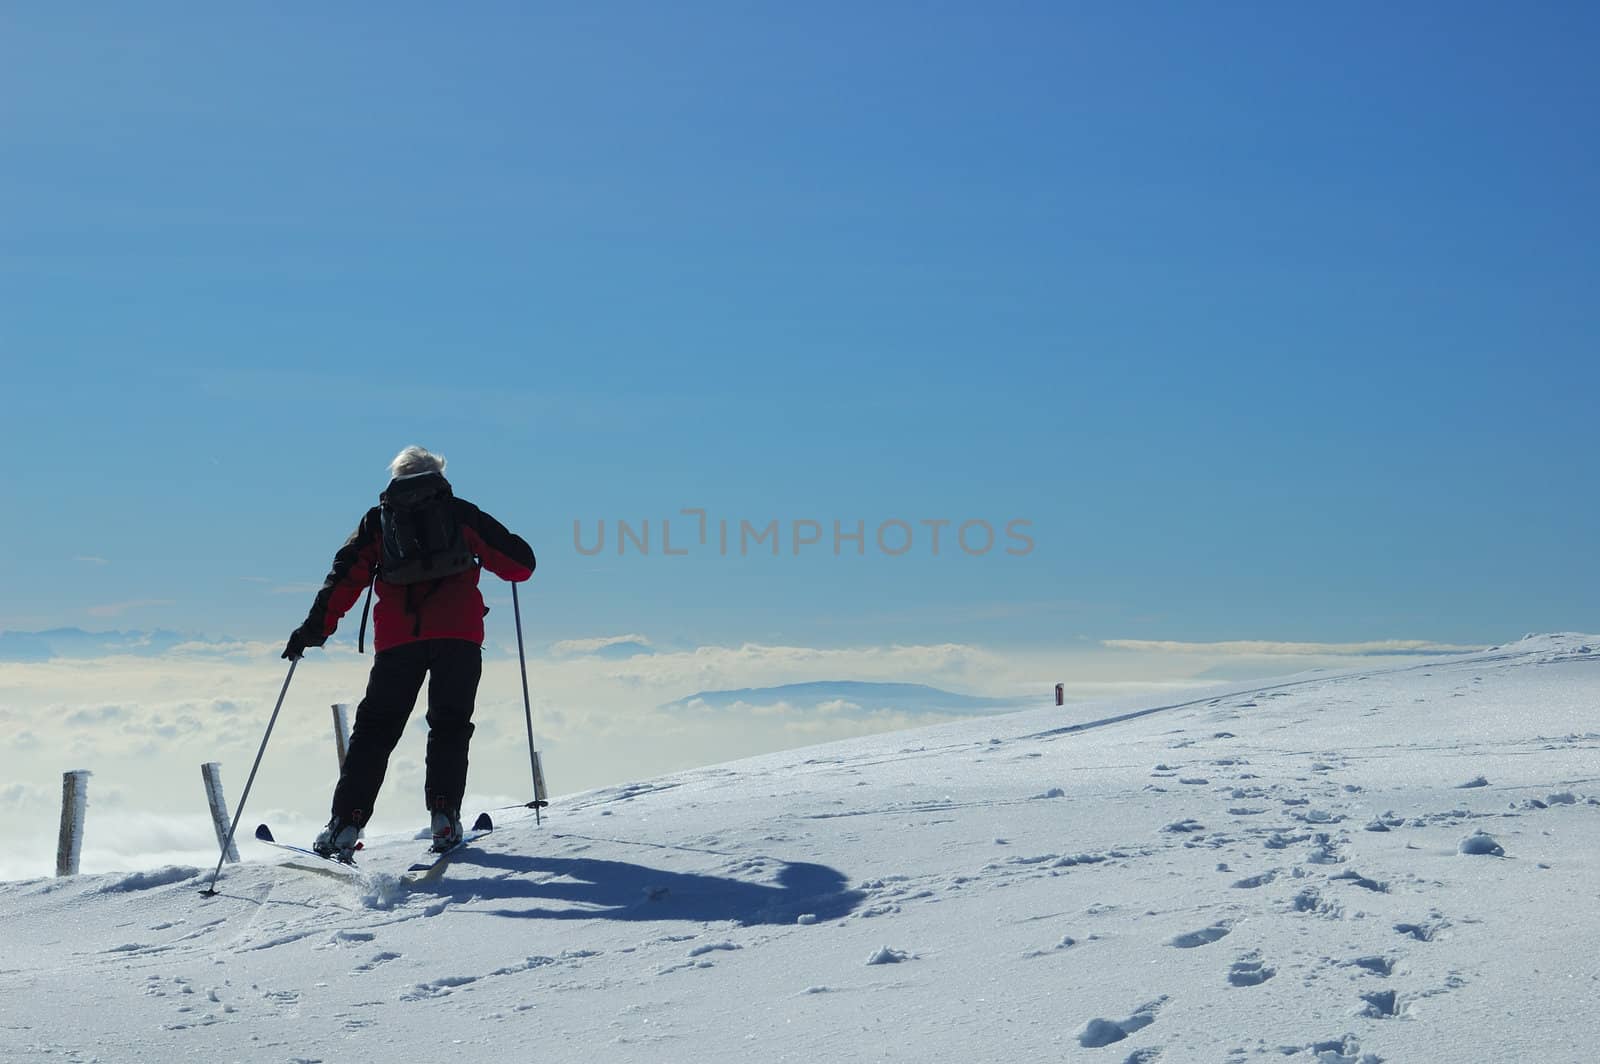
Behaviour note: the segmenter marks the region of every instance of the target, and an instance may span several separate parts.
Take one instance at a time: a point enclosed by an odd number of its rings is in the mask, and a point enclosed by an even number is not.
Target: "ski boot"
[[[353,854],[359,843],[361,828],[355,821],[335,815],[313,843],[311,849],[320,856],[337,860],[346,863],[353,863]]]
[[[431,823],[432,839],[432,851],[440,853],[446,852],[461,842],[463,835],[463,831],[458,811],[437,807],[432,815]]]

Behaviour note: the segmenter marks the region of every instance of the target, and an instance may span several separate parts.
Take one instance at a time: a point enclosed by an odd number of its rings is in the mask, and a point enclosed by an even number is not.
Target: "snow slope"
[[[299,869],[252,842],[210,900],[197,897],[209,868],[0,884],[0,1059],[10,1061],[325,1061],[447,1059],[460,1062],[925,1060],[1151,1062],[1305,1060],[1589,1062],[1600,1034],[1596,873],[1600,871],[1600,638],[1536,637],[1485,653],[1354,673],[1310,675],[1172,706],[1053,707],[817,747],[573,796],[558,802],[541,829],[523,812],[501,812],[501,830],[434,880],[402,890],[393,877],[426,845],[411,839],[370,839],[359,878]]]

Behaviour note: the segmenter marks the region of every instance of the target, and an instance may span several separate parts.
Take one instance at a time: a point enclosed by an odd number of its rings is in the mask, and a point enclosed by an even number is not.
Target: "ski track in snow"
[[[863,739],[588,792],[557,802],[542,829],[512,813],[434,879],[405,886],[394,877],[415,855],[412,840],[370,840],[358,876],[321,877],[246,847],[246,864],[226,867],[216,899],[195,896],[205,874],[191,867],[0,885],[11,947],[0,961],[0,1060],[73,1061],[190,1055],[251,1061],[352,1060],[447,1036],[452,1060],[501,1062],[510,1046],[539,1046],[539,1060],[718,1061],[896,1059],[1343,1062],[1583,1059],[1592,1023],[1489,1025],[1485,1015],[1585,1016],[1597,988],[1592,973],[1561,971],[1552,949],[1593,955],[1600,932],[1564,916],[1593,900],[1588,872],[1600,850],[1600,779],[1592,774],[1600,672],[1595,639],[1544,636],[1482,654],[1343,674],[1321,674],[1161,707],[1119,707],[1066,725],[1054,708]]]

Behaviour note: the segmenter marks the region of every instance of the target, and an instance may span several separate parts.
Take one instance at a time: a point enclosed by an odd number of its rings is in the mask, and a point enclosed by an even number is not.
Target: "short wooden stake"
[[[56,876],[75,876],[79,872],[87,799],[87,782],[91,772],[82,769],[65,772],[63,783],[63,802],[58,847]]]
[[[536,751],[533,756],[533,767],[535,799],[538,804],[535,809],[548,805],[548,795],[542,767],[542,756]]]
[[[348,719],[348,704],[337,703],[332,705],[334,735],[336,744],[336,752],[341,770],[348,751],[350,733],[350,727]]]
[[[216,762],[202,764],[202,775],[219,847],[226,862],[239,863],[240,857],[237,848],[230,836],[230,819],[227,811],[220,774],[220,764]]]

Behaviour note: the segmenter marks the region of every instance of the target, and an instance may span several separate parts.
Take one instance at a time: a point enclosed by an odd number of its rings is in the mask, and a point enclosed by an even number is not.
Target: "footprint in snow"
[[[333,933],[323,945],[315,948],[322,950],[339,947],[357,945],[373,941],[376,937],[374,933],[340,930]]]
[[[1352,869],[1330,877],[1330,881],[1348,881],[1361,888],[1377,893],[1388,893],[1390,888],[1387,883],[1376,881],[1361,875]]]
[[[402,954],[385,951],[376,954],[367,962],[357,966],[353,969],[353,973],[360,973],[369,972],[384,964],[400,958]]]
[[[1362,994],[1361,999],[1364,1003],[1360,1014],[1369,1018],[1388,1019],[1401,1015],[1402,1009],[1401,1001],[1393,989]]]
[[[1259,954],[1251,953],[1245,955],[1231,966],[1227,980],[1230,985],[1236,987],[1251,987],[1260,985],[1275,976],[1276,969],[1268,966],[1259,959]]]
[[[1269,884],[1275,880],[1279,874],[1277,870],[1269,870],[1269,871],[1256,875],[1240,879],[1231,884],[1232,888],[1245,889],[1254,889]]]
[[[868,957],[866,964],[870,966],[888,964],[900,963],[915,959],[915,955],[907,952],[883,946]]]
[[[1046,956],[1073,948],[1079,941],[1070,935],[1066,935],[1061,938],[1058,943],[1047,949],[1032,950],[1024,954],[1024,959],[1033,959]]]
[[[1231,925],[1223,922],[1199,930],[1178,935],[1169,940],[1169,946],[1180,949],[1191,949],[1211,944],[1227,936],[1231,931]]]
[[[1394,925],[1394,930],[1401,935],[1423,942],[1432,942],[1441,929],[1448,926],[1448,922],[1440,920],[1436,922],[1426,924],[1410,923],[1398,923]]]
[[[1156,1020],[1156,1014],[1168,999],[1164,996],[1137,1008],[1127,1019],[1115,1021],[1097,1017],[1086,1021],[1074,1035],[1083,1048],[1100,1048],[1122,1040],[1131,1034],[1151,1025]]]
[[[1506,856],[1503,848],[1493,836],[1480,830],[1462,839],[1458,846],[1458,852],[1463,855],[1480,855],[1500,857]]]
[[[420,1000],[447,996],[457,988],[469,985],[478,981],[479,976],[447,976],[424,983],[417,984],[409,990],[401,994],[401,1000]]]
[[[1314,846],[1306,858],[1307,863],[1326,865],[1344,863],[1344,858],[1338,855],[1337,844],[1326,833],[1319,833],[1313,840]]]
[[[744,947],[730,941],[722,941],[696,946],[688,951],[688,957],[693,958],[700,957],[713,952],[722,951],[737,951]]]
[[[1354,1036],[1347,1034],[1341,1039],[1318,1042],[1302,1047],[1282,1047],[1281,1051],[1287,1055],[1304,1050],[1311,1053],[1320,1064],[1382,1064],[1383,1058],[1373,1053],[1362,1054],[1360,1044]]]

